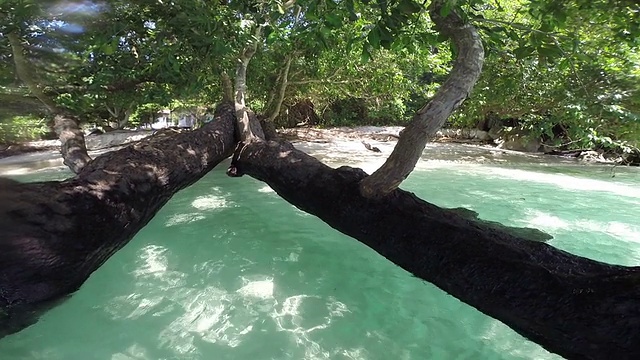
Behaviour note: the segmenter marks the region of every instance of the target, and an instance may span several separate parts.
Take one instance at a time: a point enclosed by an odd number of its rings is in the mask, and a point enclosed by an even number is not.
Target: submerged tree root
[[[287,201],[302,210],[315,215],[337,230],[362,242],[412,274],[434,284],[443,290],[486,314],[503,322],[519,333],[549,350],[569,358],[584,359],[635,359],[640,357],[640,269],[606,264],[570,254],[543,243],[524,239],[454,210],[443,209],[428,203],[405,191],[397,190],[380,199],[365,198],[360,194],[359,183],[367,176],[362,170],[348,167],[330,168],[286,142],[262,142],[249,143],[233,156],[230,174],[237,176],[248,175],[265,182]]]

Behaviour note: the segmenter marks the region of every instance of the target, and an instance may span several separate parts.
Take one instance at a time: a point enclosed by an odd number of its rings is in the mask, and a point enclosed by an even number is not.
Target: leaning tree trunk
[[[265,182],[287,201],[304,211],[317,216],[335,229],[362,242],[415,276],[430,282],[464,302],[501,321],[519,333],[549,350],[569,358],[582,359],[640,359],[640,268],[610,265],[570,254],[543,243],[532,241],[513,235],[494,226],[471,219],[455,211],[440,208],[424,201],[410,193],[397,189],[381,199],[362,196],[359,183],[368,176],[362,170],[348,167],[333,169],[286,143],[272,142],[253,142],[237,150],[228,173],[235,176],[248,175]]]
[[[38,314],[66,295],[74,291],[102,264],[134,236],[176,192],[195,182],[233,152],[235,119],[233,106],[227,103],[217,110],[217,119],[198,130],[183,133],[167,130],[126,148],[97,157],[75,177],[61,182],[20,183],[0,178],[0,337],[18,331],[36,321]]]
[[[265,137],[260,126],[253,126],[254,122],[250,121],[251,113],[245,104],[247,85],[247,79],[246,75],[249,62],[256,52],[259,41],[260,42],[262,31],[262,25],[257,25],[255,31],[253,41],[243,50],[241,55],[238,60],[238,64],[236,72],[235,85],[235,104],[236,126],[241,142],[248,143]]]
[[[233,102],[234,100],[233,89],[233,85],[231,80],[229,76],[226,72],[223,72],[221,76],[221,86],[223,94],[223,102]]]
[[[370,176],[364,179],[361,184],[361,190],[364,195],[370,197],[382,197],[397,188],[404,179],[411,173],[420,157],[427,143],[436,133],[455,109],[467,98],[481,73],[484,56],[484,52],[481,40],[477,31],[472,25],[467,23],[452,9],[444,18],[441,14],[443,6],[446,0],[434,0],[430,6],[430,16],[438,31],[452,40],[458,53],[451,72],[447,80],[440,87],[432,100],[416,113],[413,119],[401,133],[399,140],[392,153],[381,167]]]
[[[267,109],[268,113],[266,121],[272,122],[279,116],[285,96],[288,85],[288,79],[289,73],[293,59],[293,55],[290,54],[286,57],[284,66],[281,70],[276,80],[276,86],[272,91],[270,98],[270,100],[265,108]]]
[[[75,173],[79,173],[91,160],[87,152],[83,133],[79,127],[79,120],[75,117],[57,106],[54,101],[45,94],[39,87],[32,75],[32,69],[29,69],[28,62],[24,55],[24,48],[19,36],[15,31],[7,34],[12,50],[17,75],[27,86],[32,94],[41,101],[54,116],[54,129],[58,136],[61,142],[61,153],[65,164]]]

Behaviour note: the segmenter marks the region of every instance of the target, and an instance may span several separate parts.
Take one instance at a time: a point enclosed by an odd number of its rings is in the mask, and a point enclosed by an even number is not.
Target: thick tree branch
[[[238,62],[238,66],[236,71],[235,88],[235,107],[238,133],[242,142],[247,143],[263,138],[265,134],[257,134],[256,132],[261,132],[261,129],[252,128],[247,107],[245,102],[247,86],[246,81],[246,76],[248,64],[255,53],[262,34],[262,25],[256,25],[254,37],[249,45],[243,50]]]
[[[269,94],[269,97],[264,108],[268,111],[268,110],[273,108],[276,96],[278,92],[277,90],[277,86],[280,82],[282,78],[285,68],[286,67],[281,67],[278,72],[278,74],[276,78],[274,87],[272,89]]]
[[[109,113],[113,118],[118,119],[119,117],[119,111],[120,109],[115,106],[114,105],[113,109],[111,108],[107,105],[105,105],[105,107]]]
[[[99,89],[109,92],[117,92],[125,90],[129,90],[138,88],[145,84],[150,83],[156,82],[150,79],[143,78],[138,79],[126,80],[112,84],[106,85],[101,85],[96,88],[91,88],[90,86],[82,85],[70,85],[56,86],[54,85],[45,90],[48,92],[63,93],[84,92]]]
[[[221,77],[223,94],[223,102],[233,102],[234,100],[233,89],[233,85],[231,80],[227,72],[223,72]]]
[[[272,108],[269,108],[270,112],[267,118],[267,121],[274,121],[279,114],[281,109],[282,104],[284,100],[288,84],[288,80],[289,72],[293,58],[293,55],[290,54],[285,60],[285,64],[282,70],[282,76],[277,84],[278,88],[277,87],[276,97],[273,103]]]
[[[383,165],[370,176],[364,179],[361,184],[361,190],[364,196],[371,197],[384,196],[397,188],[400,184],[413,170],[423,151],[426,144],[435,134],[454,110],[468,97],[481,72],[484,56],[484,52],[481,40],[476,29],[471,25],[465,23],[459,15],[452,11],[444,18],[440,14],[444,0],[434,0],[430,6],[430,16],[439,32],[451,38],[457,50],[458,54],[449,77],[441,86],[433,99],[415,114],[413,119],[402,132],[398,142],[392,153]]]
[[[92,161],[87,152],[84,135],[78,125],[80,121],[76,117],[69,114],[59,113],[54,116],[54,130],[60,139],[61,145],[60,151],[63,158],[63,163],[73,172],[77,174],[88,164]]]
[[[0,337],[20,330],[36,321],[38,315],[54,302],[78,289],[86,279],[140,230],[175,193],[197,181],[233,151],[235,119],[233,106],[227,102],[216,110],[216,119],[197,130],[178,133],[173,130],[165,130],[136,144],[98,157],[84,168],[76,177],[63,181],[20,183],[0,178]]]
[[[318,217],[337,230],[360,241],[412,274],[431,283],[484,313],[503,322],[519,333],[549,350],[571,359],[639,359],[640,353],[640,268],[611,265],[573,255],[541,242],[531,241],[492,225],[466,216],[460,211],[439,208],[420,199],[410,193],[396,189],[383,198],[369,198],[362,195],[359,184],[367,175],[361,170],[348,167],[332,169],[286,142],[250,143],[234,155],[231,165],[236,176],[248,175],[265,182],[283,198],[300,209]]]
[[[131,106],[124,111],[124,114],[122,118],[123,119],[118,119],[118,129],[122,129],[128,123],[132,113]]]

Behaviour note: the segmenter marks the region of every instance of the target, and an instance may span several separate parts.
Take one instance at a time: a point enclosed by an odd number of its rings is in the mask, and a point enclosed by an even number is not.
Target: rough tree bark
[[[454,110],[468,97],[481,72],[484,56],[484,52],[480,36],[472,25],[467,23],[453,10],[445,17],[441,16],[441,11],[445,0],[434,0],[431,4],[429,10],[430,16],[438,31],[452,40],[458,52],[453,68],[447,80],[440,87],[433,99],[415,114],[414,118],[402,132],[398,141],[392,153],[381,167],[361,182],[361,190],[364,195],[370,197],[381,197],[396,189],[405,178],[411,173],[420,157],[427,143],[435,134]]]
[[[223,93],[223,102],[233,102],[234,100],[233,89],[233,85],[231,80],[229,76],[226,72],[223,72],[221,76],[221,80]]]
[[[78,126],[79,120],[75,117],[57,106],[54,101],[41,90],[32,75],[32,71],[29,67],[28,62],[24,55],[24,48],[21,40],[16,32],[12,32],[6,35],[11,45],[17,75],[27,86],[32,94],[40,100],[54,116],[54,128],[61,142],[61,152],[65,164],[75,173],[79,173],[82,168],[88,164],[91,160],[87,152],[83,133]]]
[[[64,296],[74,291],[100,266],[114,253],[125,245],[157,212],[176,192],[195,182],[233,152],[235,119],[233,105],[227,104],[217,109],[217,119],[198,130],[180,133],[174,130],[167,130],[126,148],[98,157],[82,169],[76,177],[60,182],[20,183],[0,178],[0,337],[18,331],[36,321],[39,314]]]
[[[359,183],[368,175],[361,170],[348,167],[333,169],[295,148],[288,142],[251,142],[234,154],[229,174],[236,176],[248,175],[265,182],[287,201],[304,211],[315,215],[335,229],[362,242],[415,276],[430,282],[464,302],[501,321],[524,336],[553,352],[573,359],[636,359],[640,357],[640,268],[610,265],[570,254],[543,243],[518,237],[490,224],[477,221],[454,210],[443,209],[422,200],[410,193],[397,189],[381,199],[362,196]]]
[[[245,101],[247,85],[246,84],[246,76],[248,64],[255,53],[262,34],[262,25],[257,25],[255,31],[253,41],[243,50],[241,55],[238,60],[238,64],[236,72],[235,85],[235,107],[237,122],[237,127],[238,133],[242,142],[247,143],[254,141],[264,136],[260,127],[251,127],[252,123],[249,118],[249,111],[246,106]]]

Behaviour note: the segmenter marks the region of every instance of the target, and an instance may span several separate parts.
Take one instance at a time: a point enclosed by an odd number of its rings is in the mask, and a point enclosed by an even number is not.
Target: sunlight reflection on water
[[[1,360],[44,359],[52,360],[117,359],[341,359],[376,360],[399,359],[558,359],[539,346],[520,337],[502,323],[484,315],[428,284],[407,274],[361,244],[334,231],[318,219],[284,202],[269,186],[247,177],[232,179],[224,175],[227,160],[200,181],[178,193],[134,239],[103,266],[70,299],[44,316],[42,321],[13,337],[0,340]],[[542,163],[534,156],[502,164],[514,154],[492,155],[482,148],[475,153],[465,147],[445,146],[442,154],[434,154],[436,146],[428,148],[423,159],[402,187],[440,206],[452,207],[465,206],[478,212],[481,218],[518,226],[535,226],[555,236],[550,243],[568,251],[606,261],[632,265],[640,265],[640,228],[637,223],[640,178],[634,170],[622,170],[614,180],[606,168],[578,166],[574,163]],[[335,167],[347,164],[371,170],[381,164],[390,148],[382,143],[383,156],[363,149],[358,142],[341,149],[327,145],[313,145],[312,152]],[[17,178],[24,179],[65,177],[59,170]],[[460,155],[475,159],[467,162],[448,159]]]

